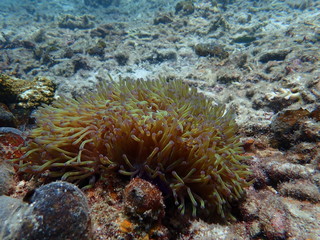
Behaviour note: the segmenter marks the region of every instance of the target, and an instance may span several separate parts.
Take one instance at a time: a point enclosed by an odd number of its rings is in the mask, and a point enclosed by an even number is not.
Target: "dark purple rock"
[[[75,185],[65,182],[54,182],[36,189],[33,195],[30,199],[31,208],[25,216],[19,233],[17,238],[32,239],[88,239],[87,231],[90,227],[89,207],[85,195]]]
[[[6,203],[1,203],[0,218],[8,220],[0,225],[0,230],[3,229],[0,234],[0,239],[11,239],[15,240],[22,239],[27,240],[36,239],[47,240],[70,239],[76,239],[83,240],[91,238],[91,226],[89,212],[89,207],[85,195],[75,185],[65,182],[53,182],[37,189],[29,199],[29,205],[25,203],[25,207],[19,207],[24,206],[23,202],[16,204],[17,199],[12,199]],[[11,201],[14,205],[10,204]]]

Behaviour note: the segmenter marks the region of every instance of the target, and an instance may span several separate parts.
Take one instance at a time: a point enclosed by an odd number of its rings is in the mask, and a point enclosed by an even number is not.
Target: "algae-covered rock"
[[[193,13],[195,9],[195,7],[192,1],[181,1],[177,3],[175,7],[175,12],[178,13],[182,13],[182,15],[189,15]]]
[[[294,110],[286,110],[278,113],[273,120],[271,124],[271,129],[274,133],[272,141],[272,144],[283,149],[288,149],[298,143],[303,141],[308,142],[318,142],[320,138],[320,126],[316,116],[318,110],[316,109],[310,113],[308,110],[301,108]]]
[[[104,51],[107,46],[107,45],[103,40],[99,40],[96,44],[89,48],[87,51],[88,54],[93,56],[97,55],[95,56],[101,56],[101,58],[104,54]]]
[[[20,108],[32,108],[38,106],[42,103],[48,104],[53,100],[55,88],[55,84],[50,80],[44,77],[36,77],[31,81],[20,79],[6,75],[0,73],[0,102],[8,104],[14,104]]]
[[[203,43],[199,43],[194,47],[195,51],[195,53],[199,56],[205,56],[216,57],[222,59],[224,59],[228,57],[229,55],[229,53],[220,45],[212,43],[207,43],[209,44]]]
[[[270,61],[284,61],[286,57],[286,56],[292,51],[287,49],[281,50],[281,49],[279,50],[271,51],[264,53],[260,56],[259,61],[262,63],[266,63]]]
[[[94,18],[95,17],[86,15],[82,16],[75,16],[67,14],[67,15],[62,16],[59,21],[58,26],[61,28],[67,28],[72,29],[72,30],[76,28],[81,29],[86,29],[93,28],[94,26],[93,20]]]
[[[173,22],[172,18],[170,16],[166,15],[162,15],[154,19],[154,23],[155,25],[162,24],[167,24]]]
[[[236,36],[233,38],[233,42],[238,43],[251,44],[249,43],[253,42],[257,40],[257,37],[253,35],[247,34],[243,34],[245,35],[240,35]]]
[[[58,240],[63,239],[77,239],[82,240],[91,239],[91,227],[89,211],[89,207],[86,198],[79,188],[72,184],[64,182],[55,182],[43,186],[35,190],[33,194],[29,193],[30,197],[25,197],[27,203],[20,200],[4,196],[0,196],[0,217],[3,221],[0,222],[0,239],[6,240],[19,239],[29,240],[36,239]]]

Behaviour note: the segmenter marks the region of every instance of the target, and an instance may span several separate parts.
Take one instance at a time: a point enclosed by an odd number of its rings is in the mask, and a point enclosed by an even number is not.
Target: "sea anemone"
[[[245,179],[251,174],[247,166],[240,162],[244,159],[243,152],[239,138],[236,134],[237,128],[232,111],[227,111],[223,105],[215,105],[202,94],[198,93],[196,88],[190,87],[179,80],[168,82],[164,79],[152,81],[121,79],[119,81],[103,82],[99,85],[96,92],[89,92],[85,95],[76,99],[63,97],[54,102],[51,106],[46,105],[38,109],[36,116],[37,127],[31,130],[28,137],[29,141],[22,149],[25,153],[21,158],[15,161],[21,172],[74,182],[88,178],[93,175],[103,175],[115,171],[123,175],[133,177],[140,177],[156,184],[164,189],[164,194],[172,198],[182,214],[191,206],[193,216],[195,216],[198,208],[205,208],[209,211],[217,213],[223,218],[229,216],[230,203],[241,198],[244,192],[244,188],[250,184]]]

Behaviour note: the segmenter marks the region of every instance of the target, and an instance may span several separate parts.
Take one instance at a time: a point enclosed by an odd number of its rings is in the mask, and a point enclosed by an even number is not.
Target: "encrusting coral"
[[[187,206],[192,206],[192,213],[195,217],[198,208],[205,208],[212,213],[217,213],[223,218],[230,217],[230,203],[242,197],[245,187],[250,184],[245,180],[250,174],[249,167],[239,162],[244,158],[239,137],[235,135],[237,128],[232,111],[227,111],[223,105],[214,105],[194,88],[190,87],[179,80],[168,82],[164,79],[152,81],[121,79],[117,82],[113,81],[109,83],[104,82],[99,85],[96,93],[88,93],[84,96],[77,99],[61,98],[54,102],[51,106],[45,105],[36,112],[37,127],[30,131],[27,144],[21,148],[25,154],[19,159],[14,160],[20,171],[34,175],[56,178],[73,182],[88,178],[93,175],[104,175],[116,171],[121,174],[132,177],[138,176],[155,184],[168,196],[173,196],[175,203],[183,215]]]

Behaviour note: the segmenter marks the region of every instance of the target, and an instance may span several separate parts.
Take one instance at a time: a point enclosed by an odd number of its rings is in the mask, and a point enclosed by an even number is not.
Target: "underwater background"
[[[234,116],[243,150],[244,163],[251,171],[250,184],[241,200],[230,203],[231,213],[234,217],[230,224],[213,216],[185,214],[181,216],[175,209],[175,204],[166,200],[165,191],[159,192],[153,184],[143,197],[153,203],[152,195],[161,195],[156,212],[159,216],[135,214],[137,206],[133,206],[128,213],[125,207],[128,202],[128,192],[133,183],[129,178],[114,176],[103,180],[95,178],[96,184],[82,192],[72,185],[63,186],[59,183],[51,183],[53,188],[65,188],[73,194],[52,199],[65,199],[71,205],[60,203],[64,208],[52,213],[43,232],[49,233],[41,239],[65,239],[69,238],[90,239],[239,239],[320,239],[320,25],[320,1],[314,0],[185,0],[68,0],[45,1],[19,0],[0,0],[0,153],[0,219],[0,235],[0,239],[16,239],[20,236],[38,236],[35,229],[21,230],[23,225],[49,213],[30,210],[31,203],[38,203],[41,210],[52,190],[48,184],[20,174],[10,159],[17,159],[23,155],[16,147],[28,141],[28,132],[35,127],[38,108],[62,98],[78,99],[90,92],[94,95],[100,83],[129,79],[134,81],[138,79],[149,80],[163,79],[167,82],[181,81],[205,96],[212,103],[225,106]],[[74,211],[75,206],[83,214],[79,214],[81,225],[70,227],[63,237],[52,230],[63,212]],[[143,182],[137,188],[147,188],[149,183]],[[32,195],[33,189],[40,189],[38,194]],[[17,211],[22,219],[18,225]]]

